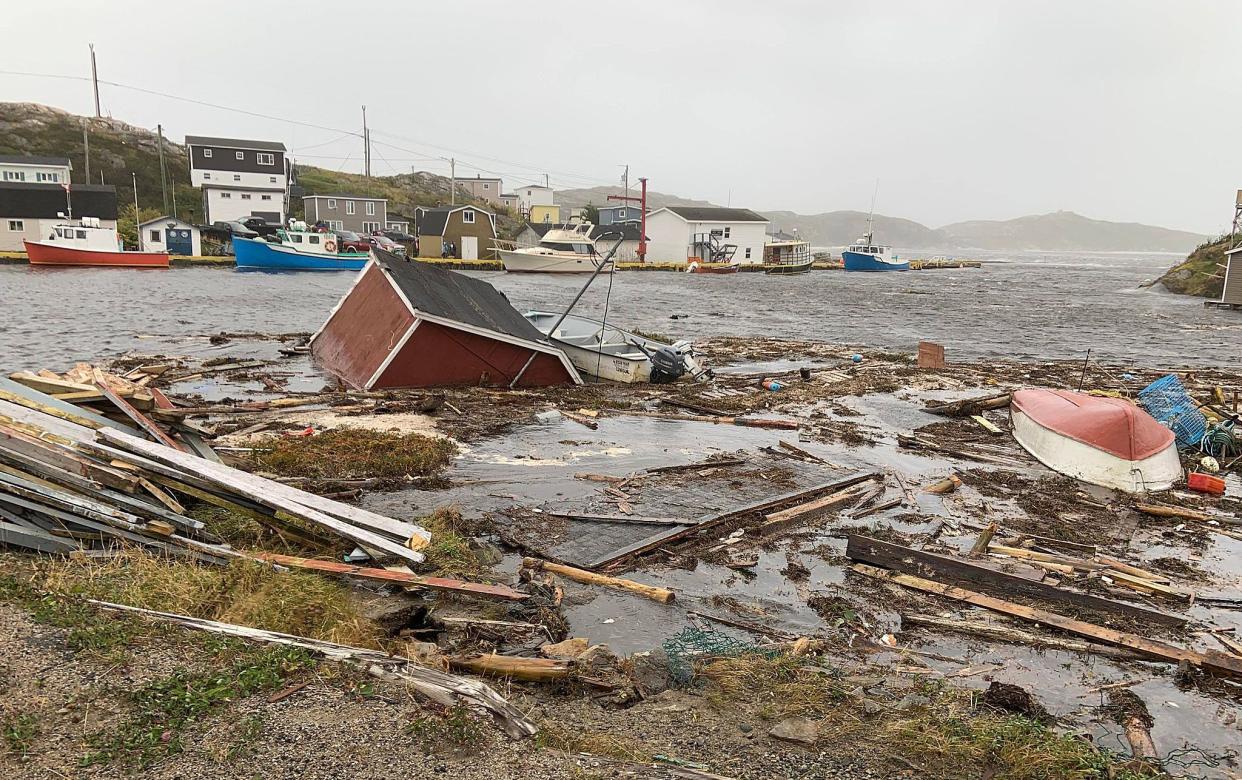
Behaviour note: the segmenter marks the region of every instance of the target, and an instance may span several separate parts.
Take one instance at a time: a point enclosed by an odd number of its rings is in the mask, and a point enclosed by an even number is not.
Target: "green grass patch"
[[[1225,253],[1230,247],[1231,240],[1228,235],[1203,243],[1188,255],[1187,259],[1165,273],[1159,280],[1166,288],[1173,292],[1210,298],[1220,298],[1224,284],[1224,266],[1228,263]]]
[[[451,440],[414,433],[404,434],[358,429],[338,429],[307,437],[289,437],[275,438],[263,443],[264,450],[255,454],[251,461],[256,469],[281,475],[333,480],[374,478],[390,485],[399,485],[409,478],[435,476],[447,466],[458,450]]]
[[[314,667],[317,662],[310,654],[300,648],[266,647],[245,654],[226,667],[205,672],[180,670],[168,676],[154,680],[129,695],[130,714],[113,729],[95,734],[88,740],[92,750],[83,761],[87,765],[117,762],[128,766],[147,767],[166,756],[179,753],[184,749],[183,737],[188,728],[227,703],[285,686],[291,678]]]
[[[138,637],[160,630],[125,617],[106,614],[78,600],[53,593],[46,593],[36,588],[32,582],[8,574],[0,577],[0,600],[22,607],[37,623],[67,630],[66,642],[72,652],[119,661],[128,655],[128,649]]]
[[[435,573],[444,576],[465,576],[479,573],[483,567],[470,542],[469,530],[459,510],[454,507],[442,507],[425,517],[419,519],[419,524],[431,533],[432,543],[423,551],[427,558],[425,566]]]
[[[404,727],[405,734],[412,736],[424,753],[429,755],[445,747],[460,749],[475,747],[483,743],[487,732],[479,718],[467,708],[459,705],[447,709],[441,714],[430,714],[414,719]]]
[[[31,714],[21,714],[9,716],[0,721],[0,736],[3,740],[5,752],[21,756],[28,754],[40,732],[40,722],[38,716]]]

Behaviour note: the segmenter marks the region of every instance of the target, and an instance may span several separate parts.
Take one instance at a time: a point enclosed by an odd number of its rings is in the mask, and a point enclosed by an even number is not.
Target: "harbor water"
[[[607,318],[613,323],[682,338],[714,336],[770,336],[854,344],[865,349],[912,350],[921,338],[945,344],[949,359],[1079,359],[1089,350],[1096,360],[1166,367],[1209,365],[1237,356],[1242,339],[1242,317],[1236,312],[1206,309],[1200,300],[1142,286],[1179,260],[1170,254],[1026,253],[977,253],[985,267],[869,274],[822,271],[789,277],[742,274],[721,276],[663,272],[626,272],[597,279],[575,313]],[[0,368],[65,369],[77,360],[95,360],[129,352],[160,353],[162,338],[244,331],[279,333],[315,331],[352,282],[354,273],[304,272],[265,273],[199,267],[162,270],[47,269],[0,265]],[[505,293],[517,308],[563,309],[585,277],[477,272]]]

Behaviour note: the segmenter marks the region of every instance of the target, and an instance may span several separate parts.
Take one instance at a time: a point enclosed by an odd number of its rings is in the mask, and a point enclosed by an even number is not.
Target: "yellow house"
[[[539,223],[558,224],[562,223],[561,214],[561,207],[556,205],[531,205],[530,209],[529,220],[532,223]]]

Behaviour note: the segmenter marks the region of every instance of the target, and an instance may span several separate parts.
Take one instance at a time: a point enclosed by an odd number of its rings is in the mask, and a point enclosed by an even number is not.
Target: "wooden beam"
[[[158,442],[174,449],[185,450],[183,446],[171,438],[155,423],[140,412],[112,389],[102,371],[95,369],[95,384],[108,400],[147,433]]]
[[[531,682],[548,682],[567,679],[574,664],[571,660],[479,654],[469,656],[450,656],[446,659],[450,667],[457,671],[466,671],[480,675]]]
[[[1058,603],[1066,603],[1096,612],[1123,616],[1129,619],[1178,628],[1188,620],[1184,617],[1066,589],[1020,577],[960,558],[921,551],[859,535],[849,535],[846,554],[850,559],[919,576],[931,575],[960,582],[967,582],[986,591],[1006,596],[1020,596]]]
[[[0,399],[64,420],[89,428],[111,427],[128,432],[138,433],[135,429],[33,389],[0,375]]]
[[[1029,607],[932,580],[903,574],[899,574],[860,564],[850,567],[858,573],[892,582],[916,590],[941,596],[1035,622],[1094,640],[1132,650],[1146,657],[1171,663],[1186,661],[1212,673],[1233,676],[1242,676],[1242,658],[1235,658],[1218,651],[1201,652],[1153,640],[1134,634],[1104,627],[1041,609]]]
[[[419,587],[441,591],[513,601],[525,600],[529,596],[504,585],[476,583],[438,577],[425,577],[404,572],[378,568],[361,567],[334,561],[314,559],[271,553],[256,553],[255,557],[284,566],[381,582],[386,582]]]
[[[798,521],[814,519],[842,505],[857,499],[864,491],[855,486],[809,502],[765,515],[765,522],[761,527],[761,531],[770,531]]]
[[[575,521],[588,522],[655,525],[660,526],[687,525],[689,520],[678,518],[648,517],[635,515],[592,514],[555,512],[547,514],[551,516]]]
[[[1208,513],[1176,507],[1139,503],[1135,503],[1135,509],[1142,513],[1154,516],[1201,521],[1207,521],[1212,518]]]
[[[668,589],[644,584],[625,579],[598,574],[569,566],[526,557],[522,562],[523,567],[535,571],[548,571],[578,582],[632,592],[658,602],[667,604],[675,600],[675,593]]]

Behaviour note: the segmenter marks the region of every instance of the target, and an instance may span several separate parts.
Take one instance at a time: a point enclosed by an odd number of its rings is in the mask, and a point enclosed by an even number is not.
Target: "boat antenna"
[[[873,245],[873,220],[879,181],[877,177],[873,191],[873,196],[867,225],[866,242],[867,247]]]
[[[555,332],[568,316],[601,271],[611,263],[613,257],[620,247],[624,240],[624,235],[617,231],[610,231],[596,238],[594,244],[605,237],[616,236],[617,240],[607,254],[603,256],[592,274],[548,332],[550,334]],[[513,389],[533,362],[538,353],[533,353],[509,385],[509,389]]]

